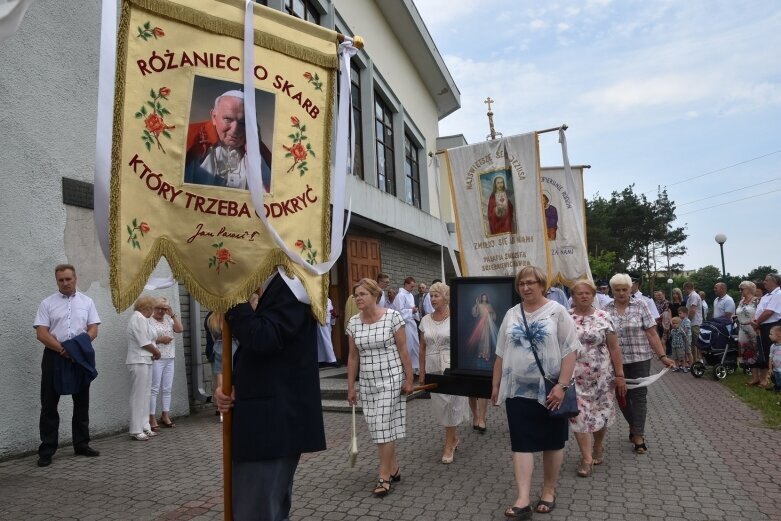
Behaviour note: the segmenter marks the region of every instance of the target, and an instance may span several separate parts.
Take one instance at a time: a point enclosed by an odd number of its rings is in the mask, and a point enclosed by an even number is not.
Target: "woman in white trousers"
[[[151,430],[149,422],[149,409],[151,389],[152,361],[160,358],[160,352],[155,345],[155,335],[147,319],[151,316],[157,299],[147,295],[141,295],[134,305],[134,312],[129,321],[127,330],[128,340],[128,351],[126,359],[126,364],[130,373],[130,421],[129,432],[132,439],[139,441],[146,441],[157,434]]]

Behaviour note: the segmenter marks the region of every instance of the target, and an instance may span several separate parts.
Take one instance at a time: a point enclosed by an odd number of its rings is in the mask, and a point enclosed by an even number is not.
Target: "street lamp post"
[[[726,277],[723,246],[727,239],[726,234],[720,233],[715,236],[715,241],[719,244],[720,248],[722,267],[722,277]]]
[[[673,286],[673,279],[669,278],[668,277],[667,282],[669,286],[670,298],[669,296],[670,302],[672,302],[673,298],[672,294]]]

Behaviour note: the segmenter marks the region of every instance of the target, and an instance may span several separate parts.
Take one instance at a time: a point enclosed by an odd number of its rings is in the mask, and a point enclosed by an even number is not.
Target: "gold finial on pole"
[[[495,103],[495,101],[489,97],[484,101],[488,106],[488,110],[487,114],[489,121],[489,125],[490,133],[487,137],[488,140],[493,140],[497,138],[502,136],[502,133],[497,133],[494,126],[493,117],[494,114],[491,108],[491,103]]]

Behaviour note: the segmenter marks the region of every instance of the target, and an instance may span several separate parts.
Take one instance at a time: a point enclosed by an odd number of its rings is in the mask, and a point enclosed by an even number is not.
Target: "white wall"
[[[111,304],[107,265],[96,243],[92,211],[62,204],[62,177],[93,181],[100,3],[96,0],[72,2],[40,0],[32,4],[17,34],[0,44],[0,126],[3,136],[0,152],[0,240],[1,249],[0,282],[4,297],[0,302],[0,333],[2,356],[0,376],[0,458],[36,449],[39,443],[38,430],[41,345],[36,341],[32,323],[40,301],[57,290],[53,270],[57,263],[68,262],[76,265],[80,289],[94,300],[102,321],[96,343],[98,376],[91,386],[90,425],[93,436],[127,428],[129,379],[125,364],[127,311],[118,315]],[[177,364],[172,411],[175,416],[189,413],[181,335],[177,335]],[[60,403],[60,440],[70,440],[71,399],[64,396]],[[176,287],[156,293],[167,298],[179,309],[178,291]],[[167,266],[160,266],[159,273],[169,272]]]
[[[360,0],[334,0],[334,5],[353,33],[362,36],[365,41],[365,49],[374,64],[375,69],[387,83],[426,140],[425,157],[420,159],[422,168],[428,161],[428,152],[436,151],[436,139],[439,135],[437,106],[409,57],[401,46],[400,42],[374,1]],[[428,191],[430,198],[430,213],[436,217],[439,213],[432,168],[428,171]],[[362,96],[373,96],[370,85],[365,84]]]

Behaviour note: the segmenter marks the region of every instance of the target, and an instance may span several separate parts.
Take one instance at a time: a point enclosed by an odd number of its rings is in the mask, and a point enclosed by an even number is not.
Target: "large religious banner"
[[[161,256],[165,256],[175,276],[204,306],[222,310],[244,300],[280,266],[303,283],[318,318],[323,322],[328,280],[292,261],[260,219],[262,213],[288,249],[313,266],[329,258],[329,222],[332,109],[338,61],[334,33],[258,5],[254,12],[254,111],[259,141],[259,161],[248,155],[248,136],[252,129],[245,123],[250,104],[244,81],[244,2],[165,0],[122,0],[117,53],[109,224],[112,296],[117,310],[128,307],[138,295]],[[262,193],[262,206],[253,204],[249,188],[262,187]]]
[[[549,271],[547,242],[543,231],[544,227],[539,169],[538,138],[536,133],[529,133],[446,150],[445,154],[453,198],[457,234],[463,274],[473,276],[513,275],[524,266],[534,265]]]
[[[552,283],[561,283],[570,287],[575,280],[591,277],[586,247],[585,202],[583,188],[583,167],[573,167],[568,170],[560,167],[543,167],[541,170],[542,196],[545,218],[545,230],[549,245],[551,260]]]

